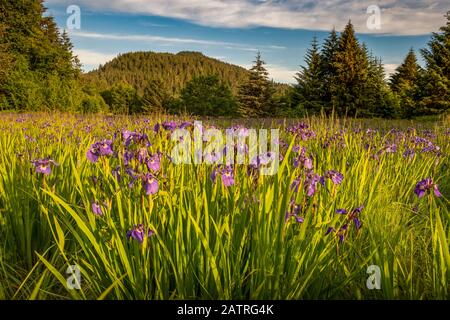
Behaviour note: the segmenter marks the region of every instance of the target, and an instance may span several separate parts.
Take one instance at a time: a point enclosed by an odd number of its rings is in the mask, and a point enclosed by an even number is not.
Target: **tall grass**
[[[213,165],[174,165],[167,156],[162,159],[158,194],[145,196],[139,180],[129,189],[122,156],[124,146],[119,133],[124,129],[148,133],[151,143],[150,152],[160,150],[169,154],[173,144],[167,131],[157,134],[153,132],[153,124],[165,120],[159,117],[81,117],[63,114],[53,116],[44,114],[16,115],[1,114],[0,120],[0,299],[389,299],[449,299],[450,255],[449,250],[450,228],[450,144],[449,123],[422,123],[401,122],[381,123],[361,122],[349,119],[333,120],[311,118],[304,120],[316,134],[316,138],[303,141],[285,132],[286,122],[280,121],[246,123],[247,126],[280,127],[282,139],[287,143],[278,173],[273,176],[248,177],[245,165],[234,167],[235,185],[226,188],[219,179],[214,183],[210,177]],[[294,145],[304,146],[313,157],[314,171],[321,175],[332,168],[344,174],[343,184],[335,186],[328,180],[313,197],[307,197],[302,186],[297,193],[290,187],[294,180],[304,174],[303,169],[293,167]],[[342,244],[333,233],[326,235],[328,227],[340,227],[346,218],[335,213],[340,207],[350,210],[365,205],[360,215],[362,227],[358,232],[351,224],[347,238]],[[93,142],[112,137],[119,132],[113,146],[119,157],[103,157],[96,163],[89,162],[85,153]],[[405,148],[414,146],[410,139],[415,136],[426,137],[441,149],[437,152],[416,152],[411,158],[402,155]],[[436,198],[432,192],[420,199],[414,194],[415,184],[432,176],[444,197]],[[126,237],[126,232],[141,222],[156,233],[142,243]],[[68,265],[77,265],[81,271],[81,290],[69,290],[66,285]],[[366,268],[375,264],[381,269],[381,290],[368,290]],[[50,157],[59,163],[49,175],[37,174],[31,161]],[[292,198],[302,205],[303,223],[284,219]],[[378,152],[393,140],[399,148],[394,154]],[[339,141],[324,147],[326,138],[344,129]],[[96,216],[90,207],[93,201],[101,203],[104,215]],[[122,167],[120,182],[112,172],[118,166]],[[389,132],[390,126],[402,129],[401,133]],[[368,127],[381,130],[367,134]],[[227,126],[225,119],[217,125]]]

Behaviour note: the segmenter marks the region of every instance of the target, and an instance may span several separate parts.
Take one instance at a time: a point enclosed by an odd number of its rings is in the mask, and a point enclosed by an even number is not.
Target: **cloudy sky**
[[[417,50],[425,46],[432,33],[445,23],[444,14],[449,8],[447,0],[374,0],[364,1],[336,0],[97,0],[46,0],[49,14],[54,16],[61,29],[67,29],[67,21],[70,16],[66,11],[69,6],[78,5],[81,11],[80,29],[68,30],[76,50],[86,72],[110,60],[120,53],[144,50],[161,52],[198,51],[221,60],[247,67],[252,64],[256,51],[260,50],[266,62],[272,78],[277,81],[291,83],[295,72],[303,62],[304,55],[314,35],[321,41],[334,26],[339,32],[351,18],[360,40],[366,43],[373,54],[382,58],[388,73],[393,71],[412,46]],[[376,15],[379,8],[379,20]],[[69,18],[69,23],[75,22]]]

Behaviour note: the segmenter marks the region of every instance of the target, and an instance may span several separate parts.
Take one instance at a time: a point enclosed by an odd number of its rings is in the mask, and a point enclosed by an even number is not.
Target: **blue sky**
[[[350,18],[361,41],[365,42],[373,54],[382,58],[387,72],[392,72],[403,59],[410,47],[417,49],[425,46],[432,33],[445,23],[443,15],[448,9],[445,1],[412,0],[360,1],[336,0],[316,1],[284,0],[101,0],[47,0],[45,4],[61,29],[65,29],[69,15],[65,11],[69,5],[78,5],[81,10],[81,29],[69,31],[76,53],[83,64],[84,70],[90,70],[110,60],[120,53],[145,50],[160,52],[199,51],[209,56],[249,68],[257,50],[260,50],[273,80],[292,84],[294,75],[303,61],[305,53],[315,35],[321,42],[334,25],[339,32]],[[380,10],[379,21],[379,28],[369,28],[367,21],[378,12],[366,9],[375,4]]]

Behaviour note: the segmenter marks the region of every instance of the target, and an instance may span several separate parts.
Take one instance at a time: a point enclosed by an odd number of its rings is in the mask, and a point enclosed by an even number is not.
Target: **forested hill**
[[[155,80],[163,86],[166,92],[172,95],[176,95],[185,87],[186,83],[198,76],[216,75],[222,82],[230,86],[233,92],[236,93],[239,86],[248,76],[248,70],[238,66],[223,62],[213,58],[208,57],[198,52],[185,52],[175,54],[167,53],[143,52],[135,52],[123,54],[95,70],[86,74],[86,77],[96,82],[102,82],[109,86],[121,81],[125,81],[137,89],[138,94],[142,94],[146,86],[151,80]]]

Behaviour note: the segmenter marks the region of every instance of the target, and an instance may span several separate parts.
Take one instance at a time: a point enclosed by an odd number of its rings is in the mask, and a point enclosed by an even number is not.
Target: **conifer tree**
[[[424,114],[438,114],[450,110],[450,11],[448,11],[445,16],[447,20],[446,25],[440,28],[440,32],[433,34],[432,38],[428,44],[428,48],[420,50],[421,52],[426,64],[426,71],[423,80],[423,98],[420,104],[421,108],[420,112]]]
[[[81,100],[76,98],[79,92],[78,77],[80,72],[79,67],[73,54],[69,38],[60,34],[57,26],[52,17],[45,15],[46,10],[42,0],[19,1],[13,0],[3,0],[1,4],[0,17],[1,24],[0,51],[0,64],[9,63],[6,79],[0,80],[0,90],[3,96],[2,101],[10,108],[32,110],[43,108],[52,109],[56,106],[60,105],[72,110],[80,106]]]
[[[339,114],[343,115],[356,116],[364,107],[364,90],[368,75],[368,61],[365,53],[359,44],[356,38],[351,20],[349,21],[339,39],[339,46],[333,63],[333,67],[336,71],[332,85],[333,98],[332,96],[333,103],[336,107]]]
[[[309,112],[318,114],[321,110],[322,105],[324,99],[323,94],[323,87],[322,64],[316,37],[314,37],[311,44],[311,48],[307,50],[305,61],[306,65],[301,67],[301,69],[297,74],[295,78],[297,83],[294,87],[293,101],[297,106],[300,105],[301,109],[305,109]]]
[[[142,99],[142,108],[144,112],[148,113],[158,111],[162,111],[166,108],[166,104],[171,96],[164,90],[163,82],[159,80],[150,80],[147,85],[144,89]]]
[[[247,117],[263,116],[268,114],[272,106],[271,103],[273,90],[271,82],[269,81],[267,69],[264,67],[265,63],[261,58],[260,52],[258,52],[254,66],[251,68],[248,80],[240,86],[238,99],[239,103],[239,112],[242,116]]]
[[[333,98],[332,100],[333,92],[333,81],[336,76],[336,70],[333,63],[335,60],[336,56],[339,46],[339,37],[334,27],[328,37],[324,42],[321,52],[321,65],[323,100],[323,108],[326,113],[330,114],[333,109]]]
[[[421,69],[417,62],[417,59],[413,50],[411,47],[403,63],[399,66],[397,68],[395,72],[390,79],[390,86],[392,91],[399,97],[401,106],[401,115],[404,117],[411,117],[417,114],[417,110],[419,99],[419,86],[421,73]]]

